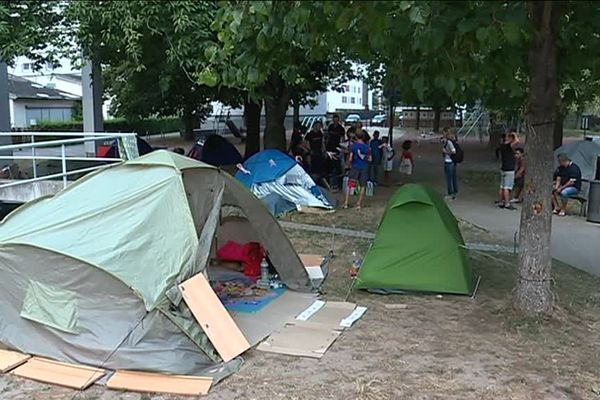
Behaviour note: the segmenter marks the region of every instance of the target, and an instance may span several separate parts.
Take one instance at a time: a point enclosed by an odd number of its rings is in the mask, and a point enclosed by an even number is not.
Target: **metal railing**
[[[0,137],[21,138],[29,138],[31,142],[18,144],[0,145],[0,166],[2,166],[2,160],[11,160],[13,165],[16,160],[32,160],[32,178],[14,180],[0,185],[0,189],[40,181],[58,178],[62,178],[64,188],[68,186],[68,176],[90,172],[104,167],[106,163],[120,162],[126,159],[123,155],[118,158],[95,157],[96,141],[117,141],[135,140],[136,133],[120,133],[116,134],[100,133],[58,132],[1,132]],[[78,144],[93,144],[94,150],[94,156],[90,157],[80,156],[67,156],[67,150],[68,146]],[[61,172],[57,173],[39,176],[37,161],[61,161]],[[68,161],[84,161],[99,162],[96,166],[68,170]],[[43,148],[60,149],[60,156],[54,155],[44,155],[37,152]],[[14,155],[15,150],[22,151],[30,148],[30,155]],[[56,139],[41,141],[35,139],[42,137],[57,137],[66,139]]]

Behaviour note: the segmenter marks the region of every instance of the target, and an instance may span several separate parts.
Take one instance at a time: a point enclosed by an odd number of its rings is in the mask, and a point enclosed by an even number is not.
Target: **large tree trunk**
[[[297,96],[294,96],[293,101],[293,126],[297,126],[295,125],[300,123],[300,104],[299,100]]]
[[[554,300],[551,284],[551,225],[552,219],[551,196],[551,174],[553,163],[552,139],[560,102],[557,78],[557,34],[559,27],[559,4],[552,1],[528,1],[529,17],[533,30],[533,35],[528,54],[530,79],[529,88],[529,96],[526,113],[528,125],[527,148],[528,159],[524,201],[521,214],[519,263],[516,284],[513,294],[513,305],[520,312],[529,316],[551,313]]]
[[[433,132],[437,133],[439,132],[440,124],[441,113],[441,109],[440,107],[436,107],[435,106],[434,111],[433,131]]]
[[[185,106],[182,114],[183,130],[181,136],[184,141],[195,141],[195,136],[193,131],[197,126],[198,122],[196,116],[195,110],[190,107]]]
[[[278,149],[285,152],[287,141],[286,137],[285,120],[291,97],[291,92],[289,88],[278,74],[272,74],[266,87],[267,93],[267,98],[265,98],[265,109],[266,125],[265,134],[263,140],[265,149],[270,148]]]
[[[247,132],[247,135],[245,145],[245,159],[247,159],[260,151],[260,120],[262,105],[262,101],[256,102],[247,98],[244,103],[244,114]]]
[[[563,143],[564,125],[564,117],[562,113],[558,113],[556,118],[556,122],[554,127],[553,136],[553,149],[555,150],[560,147],[561,147]]]
[[[420,106],[417,106],[416,111],[416,130],[419,130],[420,128]]]

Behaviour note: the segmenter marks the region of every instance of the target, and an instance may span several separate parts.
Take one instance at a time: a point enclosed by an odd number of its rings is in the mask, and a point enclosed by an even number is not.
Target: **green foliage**
[[[60,25],[62,18],[58,10],[59,1],[15,0],[3,0],[0,4],[0,59],[10,64],[18,56],[26,56],[32,59],[38,68],[44,61],[55,61],[55,51],[47,51],[46,45],[60,45],[60,39],[64,39]]]
[[[121,132],[128,133],[133,132],[142,135],[153,135],[172,132],[179,132],[182,128],[181,120],[177,117],[164,117],[162,118],[149,118],[138,120],[128,120],[124,118],[115,118],[104,121],[104,130],[107,132]],[[53,122],[48,121],[29,128],[26,130],[37,132],[83,132],[83,123],[79,121]]]
[[[311,2],[293,1],[286,2],[254,1],[252,2],[233,2],[221,3],[211,27],[216,34],[216,40],[207,44],[203,53],[211,63],[196,75],[202,83],[241,88],[249,91],[253,94],[267,86],[273,75],[279,76],[288,87],[317,87],[323,90],[330,82],[339,81],[349,74],[349,66],[345,63],[337,49],[334,26],[327,13],[327,5],[323,2],[315,1]]]
[[[202,44],[212,36],[210,26],[216,10],[215,3],[186,0],[174,2],[142,1],[114,2],[79,1],[69,3],[66,13],[76,28],[73,33],[85,51],[104,66],[103,74],[107,94],[112,98],[112,111],[117,115],[133,120],[155,115],[169,116],[178,115],[184,120],[186,135],[191,136],[191,130],[210,112],[210,100],[218,99],[235,104],[240,102],[234,93],[216,90],[208,85],[199,85],[194,76],[206,66],[206,59]]]

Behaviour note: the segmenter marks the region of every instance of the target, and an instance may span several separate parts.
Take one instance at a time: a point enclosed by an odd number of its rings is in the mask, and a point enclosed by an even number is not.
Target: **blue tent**
[[[293,158],[286,154],[277,150],[265,150],[250,157],[243,165],[244,169],[237,172],[235,176],[241,183],[249,189],[259,198],[269,203],[271,211],[276,215],[275,209],[282,209],[278,207],[271,207],[275,199],[274,195],[278,196],[281,206],[292,204],[296,207],[314,207],[330,209],[334,207],[324,194],[321,188],[317,186],[310,176]]]

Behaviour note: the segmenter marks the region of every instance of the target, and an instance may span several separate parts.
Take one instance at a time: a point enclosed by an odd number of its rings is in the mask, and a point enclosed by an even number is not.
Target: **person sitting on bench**
[[[565,216],[568,199],[577,196],[581,188],[581,184],[582,176],[580,168],[576,164],[572,162],[566,154],[560,154],[558,157],[559,165],[554,174],[553,200],[554,214],[558,214],[560,216]]]

